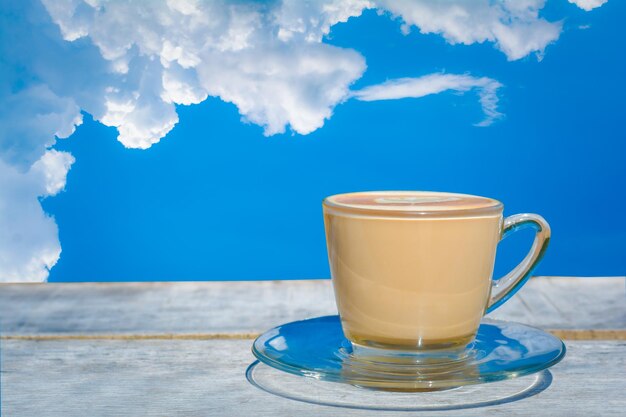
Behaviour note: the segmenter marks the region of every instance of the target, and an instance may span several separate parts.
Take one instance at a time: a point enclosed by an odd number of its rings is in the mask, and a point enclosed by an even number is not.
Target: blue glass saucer
[[[396,391],[431,391],[504,380],[536,373],[557,363],[565,356],[565,346],[560,339],[539,329],[517,323],[484,319],[479,328],[475,342],[462,358],[445,362],[430,363],[418,360],[387,361],[379,361],[353,353],[351,344],[345,339],[338,316],[325,316],[281,325],[266,332],[256,339],[252,348],[253,354],[262,362],[272,367],[289,373],[319,380],[344,383],[367,388]]]

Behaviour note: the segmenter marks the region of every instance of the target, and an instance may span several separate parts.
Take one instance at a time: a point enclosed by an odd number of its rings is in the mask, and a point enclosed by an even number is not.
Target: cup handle
[[[533,244],[529,252],[523,260],[512,270],[506,275],[499,279],[492,282],[491,294],[486,311],[487,314],[494,310],[504,303],[522,287],[530,277],[532,272],[543,257],[549,243],[551,231],[549,225],[544,218],[536,214],[525,213],[509,216],[504,220],[501,240],[518,230],[529,228],[533,228],[536,232]]]

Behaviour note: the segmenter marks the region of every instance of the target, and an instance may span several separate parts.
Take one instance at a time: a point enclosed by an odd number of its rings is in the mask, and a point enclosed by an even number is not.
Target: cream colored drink
[[[497,200],[460,194],[425,192],[373,192],[343,194],[327,198],[324,202],[324,217],[330,266],[337,304],[344,332],[347,338],[358,345],[403,350],[412,350],[463,347],[473,339],[489,301],[496,248],[501,236],[502,224],[502,205]]]

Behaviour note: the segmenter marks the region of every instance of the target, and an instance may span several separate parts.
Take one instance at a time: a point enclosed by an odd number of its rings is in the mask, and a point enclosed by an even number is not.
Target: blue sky
[[[57,3],[5,10],[1,17],[12,25],[1,36],[10,87],[3,92],[12,122],[0,134],[0,200],[13,211],[0,209],[0,225],[10,232],[0,242],[0,279],[11,280],[100,281],[285,279],[329,277],[320,199],[338,192],[381,189],[442,190],[484,195],[504,201],[506,215],[522,212],[540,212],[552,225],[553,238],[538,275],[602,276],[626,274],[626,225],[619,221],[626,205],[626,139],[623,125],[626,64],[624,37],[619,35],[626,5],[614,0],[588,11],[564,1],[532,2],[518,10],[489,9],[500,3],[476,2],[474,6],[484,11],[460,22],[448,17],[446,6],[426,2],[414,11],[398,2],[380,2],[379,11],[354,9],[331,16],[312,6],[257,10],[260,21],[250,24],[249,10],[229,10],[229,23],[217,33],[234,33],[219,53],[196,42],[175,44],[179,22],[171,23],[162,39],[173,40],[167,48],[133,32],[117,38],[102,38],[103,28],[129,26],[112,8],[94,15],[85,4],[69,13]],[[495,273],[504,274],[525,254],[532,236],[522,233],[501,244]],[[46,22],[30,40],[35,58],[16,52],[13,39],[35,21]],[[246,42],[243,34],[251,25],[268,39]],[[269,32],[263,32],[270,13],[283,20]],[[33,119],[50,128],[32,134]],[[317,23],[301,29],[302,15]],[[137,41],[126,49],[118,46],[137,35]]]

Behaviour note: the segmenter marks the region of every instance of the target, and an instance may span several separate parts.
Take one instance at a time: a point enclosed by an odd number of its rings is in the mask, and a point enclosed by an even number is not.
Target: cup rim
[[[322,203],[324,211],[337,215],[354,216],[369,216],[391,218],[417,218],[482,217],[492,215],[500,215],[503,211],[503,204],[499,201],[492,198],[469,194],[462,193],[416,190],[387,190],[383,191],[365,191],[342,193],[331,195],[323,199]],[[423,207],[414,210],[409,207],[396,208],[392,206],[383,207],[379,206],[375,207],[360,206],[357,204],[342,204],[335,201],[338,197],[374,195],[404,195],[417,195],[421,194],[436,195],[451,197],[471,198],[481,200],[485,200],[485,204],[477,207],[463,208],[441,208],[434,210],[424,210]]]

